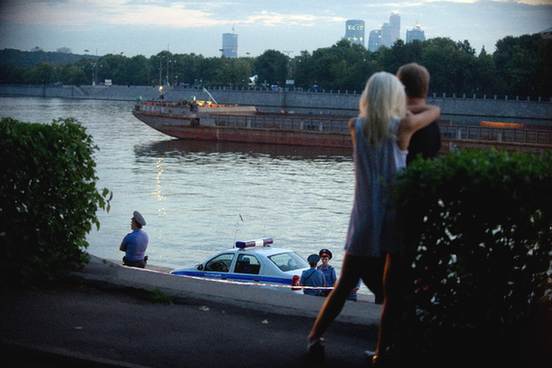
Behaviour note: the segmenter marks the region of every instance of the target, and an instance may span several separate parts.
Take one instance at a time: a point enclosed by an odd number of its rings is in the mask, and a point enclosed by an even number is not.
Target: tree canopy
[[[383,47],[374,53],[361,46],[342,40],[331,46],[317,49],[312,52],[304,51],[292,58],[277,50],[268,50],[257,57],[226,58],[222,57],[206,57],[195,54],[173,54],[165,50],[148,58],[141,55],[131,57],[109,54],[98,58],[82,55],[80,59],[69,59],[65,62],[51,62],[43,56],[51,53],[7,50],[0,51],[0,83],[19,83],[40,84],[57,82],[80,85],[111,79],[114,84],[145,85],[169,84],[174,85],[218,85],[244,87],[250,85],[250,77],[257,75],[257,84],[267,86],[275,84],[283,86],[287,79],[295,79],[295,86],[307,89],[317,86],[325,90],[362,90],[368,78],[375,72],[383,70],[393,73],[404,63],[417,62],[425,66],[431,74],[430,92],[445,93],[488,95],[496,94],[549,97],[552,90],[552,40],[544,38],[539,34],[514,37],[509,36],[497,41],[495,53],[490,54],[483,48],[478,52],[465,40],[456,42],[448,38],[434,38],[423,42],[417,41],[406,44],[400,39],[390,48]]]

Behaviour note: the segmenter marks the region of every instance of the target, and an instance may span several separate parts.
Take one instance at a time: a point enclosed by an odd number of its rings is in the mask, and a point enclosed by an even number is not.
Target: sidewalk
[[[277,290],[241,285],[235,285],[171,276],[154,267],[144,270],[129,268],[93,256],[83,271],[74,274],[75,281],[52,289],[10,292],[2,298],[5,302],[0,304],[0,340],[4,356],[15,358],[15,366],[45,366],[47,362],[58,366],[129,367],[135,366],[158,367],[296,367],[309,366],[304,356],[306,337],[314,319],[324,299]],[[347,302],[341,314],[327,332],[327,358],[324,366],[337,366],[359,367],[366,364],[362,355],[363,350],[374,347],[380,307],[368,302]],[[154,301],[173,301],[167,304]]]

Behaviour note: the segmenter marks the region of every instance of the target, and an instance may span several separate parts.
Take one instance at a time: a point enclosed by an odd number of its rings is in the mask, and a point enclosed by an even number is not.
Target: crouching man
[[[121,251],[125,252],[125,256],[123,258],[123,264],[127,266],[134,267],[145,268],[148,257],[144,255],[149,242],[148,235],[141,228],[147,224],[144,218],[138,211],[134,211],[131,220],[131,226],[132,232],[129,233],[124,237],[120,246]]]

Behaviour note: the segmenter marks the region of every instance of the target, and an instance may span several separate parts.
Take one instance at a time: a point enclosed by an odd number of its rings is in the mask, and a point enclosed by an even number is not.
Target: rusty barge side
[[[346,116],[336,116],[268,113],[258,113],[254,115],[219,114],[211,113],[196,118],[186,115],[133,110],[134,116],[151,127],[163,133],[177,138],[207,141],[256,143],[347,148],[352,147]]]

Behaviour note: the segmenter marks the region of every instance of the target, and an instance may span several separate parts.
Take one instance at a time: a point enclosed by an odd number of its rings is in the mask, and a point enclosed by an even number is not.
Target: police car
[[[186,268],[176,269],[170,272],[172,275],[198,277],[240,282],[255,283],[268,286],[289,286],[293,291],[295,286],[299,286],[300,277],[303,271],[310,268],[308,263],[294,251],[287,249],[272,247],[273,241],[270,237],[248,241],[237,241],[234,248],[223,251],[192,268]]]

